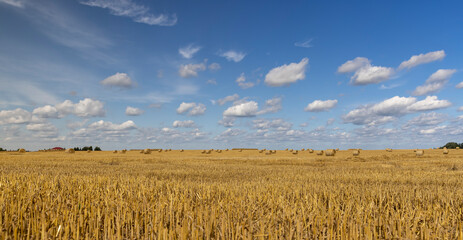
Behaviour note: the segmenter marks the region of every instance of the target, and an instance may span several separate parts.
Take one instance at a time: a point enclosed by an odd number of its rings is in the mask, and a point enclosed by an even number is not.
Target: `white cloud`
[[[102,102],[88,98],[83,99],[85,100],[80,100],[79,103],[73,103],[69,100],[67,100],[60,104],[57,104],[56,107],[60,113],[67,114],[73,114],[80,117],[101,117],[105,116],[104,104]]]
[[[237,94],[232,94],[234,95],[227,96],[221,99],[219,99],[216,101],[218,105],[222,106],[223,105],[228,102],[232,102],[237,100],[239,99],[239,95]]]
[[[209,81],[208,79],[206,83],[212,85],[217,85],[217,81],[214,79],[209,79]]]
[[[0,125],[7,124],[21,124],[30,122],[32,118],[32,114],[26,110],[19,108],[18,108],[14,110],[4,110],[0,111]]]
[[[244,59],[244,58],[246,55],[247,54],[243,52],[239,52],[232,50],[230,50],[221,54],[220,55],[220,56],[224,57],[229,61],[239,62]]]
[[[460,108],[459,106],[458,111],[463,111],[463,106],[461,107]]]
[[[183,114],[187,112],[188,112],[188,115],[193,116],[203,115],[204,114],[206,110],[206,106],[204,104],[192,102],[188,103],[184,102],[182,102],[177,109],[177,113],[179,114]]]
[[[219,126],[220,125],[223,125],[225,127],[232,127],[234,126],[235,118],[233,117],[228,117],[224,116],[223,119],[218,121]]]
[[[208,69],[212,71],[216,71],[220,69],[221,69],[221,68],[220,64],[216,63],[211,63],[208,67]]]
[[[281,110],[282,108],[282,98],[278,97],[273,98],[268,100],[266,100],[264,108],[257,113],[259,115],[269,113],[275,113]]]
[[[88,128],[91,129],[105,131],[118,131],[129,130],[137,128],[137,127],[133,121],[129,120],[120,124],[115,124],[111,122],[107,121],[100,120],[100,121],[95,122],[88,125]]]
[[[144,112],[144,110],[137,108],[129,106],[127,106],[125,113],[128,116],[138,116],[143,114]]]
[[[101,84],[107,86],[111,86],[123,88],[130,88],[134,86],[135,84],[129,76],[125,73],[117,73],[105,79],[100,82]]]
[[[255,84],[251,82],[246,82],[246,79],[244,73],[240,73],[242,74],[236,79],[236,82],[239,84],[237,85],[243,89],[247,89],[253,87]]]
[[[402,97],[396,96],[376,104],[363,106],[353,110],[343,116],[344,122],[359,125],[368,125],[372,126],[382,124],[396,120],[399,117],[408,114],[417,112],[435,110],[451,106],[450,102],[446,100],[438,100],[436,96],[429,96],[425,99],[420,101],[413,97]]]
[[[312,39],[308,39],[310,40],[300,42],[296,42],[294,45],[298,47],[309,48],[313,47],[314,46],[310,43],[314,40]]]
[[[149,12],[150,10],[149,8],[142,5],[139,5],[134,2],[130,0],[89,0],[87,1],[82,1],[79,3],[86,5],[94,7],[98,7],[106,9],[109,9],[110,13],[114,15],[119,16],[130,17],[133,21],[150,25],[168,26],[172,26],[176,24],[177,18],[175,14],[171,15],[161,14],[155,15]]]
[[[434,112],[429,112],[431,113],[423,113],[416,117],[408,121],[404,128],[407,128],[411,126],[428,126],[437,125],[444,122],[446,120],[446,116],[447,115]]]
[[[313,112],[318,112],[327,111],[333,108],[337,105],[338,101],[338,100],[334,99],[336,100],[324,100],[326,101],[320,100],[316,100],[309,104],[308,103],[307,107],[303,110]]]
[[[421,135],[422,134],[434,134],[440,130],[442,130],[446,128],[448,126],[437,126],[432,128],[426,129],[424,129],[419,131]]]
[[[419,101],[411,105],[407,108],[407,110],[412,112],[425,111],[434,110],[444,108],[451,106],[450,102],[446,100],[438,100],[437,96],[428,96],[423,100]]]
[[[252,117],[257,115],[258,109],[258,105],[256,102],[252,101],[248,101],[248,102],[241,103],[230,107],[223,112],[223,116],[228,117]]]
[[[253,128],[258,129],[264,130],[271,129],[277,131],[287,131],[291,129],[293,125],[292,123],[285,121],[282,119],[275,119],[271,120],[263,119],[257,119],[252,121],[253,123]]]
[[[53,124],[49,123],[31,123],[26,126],[26,129],[32,132],[34,132],[34,137],[40,138],[41,139],[46,138],[51,139],[55,139],[59,137],[59,133],[58,130]]]
[[[460,83],[456,85],[456,88],[463,88],[463,82],[460,82]]]
[[[413,93],[413,95],[418,96],[426,95],[428,94],[435,93],[442,89],[451,77],[456,71],[455,69],[439,69],[429,77],[426,81],[424,85],[420,86],[417,87]]]
[[[442,60],[446,55],[444,50],[439,50],[441,51],[428,52],[430,53],[415,55],[410,58],[410,59],[405,61],[401,63],[398,69],[400,70],[405,68],[410,69],[419,65],[439,60]]]
[[[14,0],[0,0],[0,2],[5,3],[11,5],[15,7],[23,8],[24,6],[23,2],[22,1]]]
[[[173,122],[172,126],[175,128],[195,128],[196,126],[195,122],[193,120],[189,120],[181,121],[177,120]]]
[[[184,58],[189,59],[193,57],[195,53],[197,53],[201,48],[201,47],[191,44],[182,48],[179,48],[178,53],[184,57]]]
[[[206,70],[206,67],[204,63],[200,63],[202,64],[193,64],[181,65],[179,69],[179,75],[184,78],[195,77],[197,77],[199,71],[203,71]]]
[[[363,67],[370,65],[370,60],[364,57],[358,57],[356,58],[348,61],[338,67],[338,73],[345,73],[354,72],[358,70]]]
[[[268,72],[265,78],[265,83],[270,86],[277,87],[287,85],[294,83],[299,80],[303,80],[305,77],[306,66],[308,65],[309,59],[304,57],[299,63],[291,63],[288,65],[286,64],[279,67],[274,68]]]
[[[37,116],[41,118],[60,118],[62,117],[56,108],[56,107],[50,105],[46,105],[46,106],[35,108],[32,113]]]
[[[395,71],[391,68],[378,66],[367,66],[356,71],[352,78],[351,79],[351,83],[355,85],[364,85],[378,83],[388,80],[392,75]]]
[[[355,72],[351,79],[350,83],[354,85],[363,85],[379,83],[388,80],[394,74],[394,70],[391,68],[379,66],[373,66],[367,58],[361,57],[356,58],[348,61],[339,67],[338,68],[338,73],[344,73]]]

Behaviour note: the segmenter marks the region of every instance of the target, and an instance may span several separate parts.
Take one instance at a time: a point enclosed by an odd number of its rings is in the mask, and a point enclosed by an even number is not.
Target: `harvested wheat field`
[[[417,156],[413,150],[373,151],[363,150],[359,156],[352,156],[352,150],[337,151],[335,156],[321,156],[302,150],[297,155],[284,150],[271,154],[261,153],[257,150],[212,152],[208,154],[190,150],[141,154],[137,151],[129,151],[125,154],[102,152],[66,154],[61,152],[0,153],[0,217],[1,239],[358,239],[461,239],[463,235],[463,150],[451,150],[445,156],[441,150],[425,150],[423,156]]]

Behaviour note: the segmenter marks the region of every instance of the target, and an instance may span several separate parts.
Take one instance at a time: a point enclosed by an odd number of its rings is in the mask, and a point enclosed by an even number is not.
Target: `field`
[[[0,153],[0,239],[358,239],[463,239],[463,150],[450,150],[449,155],[443,155],[441,150],[424,150],[424,156],[416,157],[412,150],[396,150],[389,152],[382,150],[362,151],[359,157],[353,157],[351,151],[339,151],[335,157],[318,156],[304,151],[296,155],[283,150],[271,155],[250,151],[231,151],[219,153],[203,154],[199,151],[174,151],[141,155],[138,151],[129,151],[125,154],[106,152],[78,152],[71,154],[56,152]]]

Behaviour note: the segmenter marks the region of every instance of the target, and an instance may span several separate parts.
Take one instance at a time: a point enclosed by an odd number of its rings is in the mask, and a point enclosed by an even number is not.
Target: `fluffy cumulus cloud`
[[[461,88],[459,89],[463,88],[463,82],[461,82],[455,86],[457,87],[455,88]]]
[[[426,95],[430,94],[435,93],[442,89],[451,77],[456,71],[455,69],[439,69],[439,70],[432,74],[426,81],[424,85],[419,86],[414,90],[413,95],[418,96]]]
[[[299,80],[305,79],[305,75],[306,67],[309,62],[309,58],[304,58],[298,63],[293,63],[287,64],[274,68],[268,72],[265,78],[265,83],[270,86],[275,87],[285,86],[296,82]]]
[[[228,117],[252,117],[257,115],[258,109],[258,103],[254,101],[250,101],[246,102],[240,103],[230,107],[223,112],[223,116]]]
[[[181,121],[177,120],[173,122],[172,126],[175,128],[195,128],[196,126],[195,122],[193,120],[189,120]]]
[[[204,63],[200,63],[202,64],[193,64],[181,65],[179,69],[179,75],[184,78],[195,77],[197,77],[199,71],[203,71],[206,70],[206,67]]]
[[[245,73],[241,73],[241,75],[236,79],[236,83],[239,84],[237,85],[243,89],[247,89],[253,87],[255,84],[252,82],[246,82],[246,78],[244,74]]]
[[[370,125],[372,126],[387,123],[395,120],[399,117],[408,114],[418,112],[435,110],[449,107],[452,104],[446,100],[440,100],[435,96],[429,96],[420,101],[413,97],[402,97],[397,96],[387,99],[379,103],[360,107],[351,111],[342,117],[345,123],[352,123],[358,125]]]
[[[205,105],[200,103],[190,102],[191,103],[182,102],[176,110],[178,114],[181,114],[188,113],[188,115],[193,116],[203,115],[204,114],[206,110],[206,106]]]
[[[194,55],[196,53],[201,49],[201,47],[193,45],[194,44],[190,44],[182,48],[178,48],[180,49],[178,51],[181,56],[187,59],[191,59]]]
[[[133,21],[150,25],[168,26],[172,26],[176,24],[177,18],[175,14],[170,15],[164,14],[155,14],[151,13],[149,7],[138,4],[131,0],[89,0],[85,1],[80,1],[80,3],[88,6],[104,8],[109,10],[111,14],[118,16],[128,17],[132,19]]]
[[[127,141],[131,135],[132,130],[138,129],[136,125],[133,121],[129,120],[120,124],[113,123],[108,121],[100,120],[101,121],[94,122],[90,124],[86,127],[74,131],[69,134],[69,138],[72,139],[81,141],[84,139],[95,141],[107,141],[111,142],[118,141]]]
[[[46,109],[49,109],[50,111],[49,115],[54,117],[56,116],[52,114],[56,111],[58,112],[58,118],[64,117],[64,116],[72,114],[76,116],[85,118],[90,117],[101,117],[105,116],[104,103],[97,100],[95,100],[88,98],[83,99],[85,100],[81,100],[77,103],[73,103],[71,100],[66,100],[62,103],[57,104],[53,107],[41,108],[37,108],[40,110],[34,109],[42,115],[39,115],[43,117],[47,116]]]
[[[363,85],[374,84],[389,80],[394,73],[394,71],[392,68],[379,66],[373,66],[368,58],[361,57],[357,57],[356,59],[350,60],[338,67],[338,73],[346,73],[355,72],[351,79],[350,83],[354,85]]]
[[[127,106],[125,113],[128,116],[138,116],[143,114],[145,112],[141,109],[129,106]]]
[[[415,67],[422,64],[428,63],[439,60],[442,60],[446,55],[444,50],[439,50],[441,51],[428,52],[430,53],[415,55],[410,58],[410,59],[403,62],[399,65],[399,70],[407,68],[408,69]]]
[[[234,95],[230,95],[225,97],[221,99],[218,99],[216,102],[217,104],[221,106],[228,102],[232,102],[237,100],[239,99],[239,95],[237,94],[232,94]]]
[[[32,114],[28,111],[21,108],[18,108],[14,110],[4,110],[0,111],[0,125],[7,124],[21,124],[30,122],[32,118]]]
[[[245,99],[235,101],[233,105],[225,110],[223,113],[224,117],[232,118],[237,117],[253,117],[259,115],[270,113],[275,113],[282,109],[281,103],[282,99],[279,97],[274,97],[276,98],[269,99],[265,102],[265,106],[260,110],[257,102],[253,101],[249,101]]]
[[[108,77],[100,82],[102,85],[107,86],[113,87],[126,88],[126,89],[131,88],[135,86],[135,82],[125,73],[117,73],[113,75]]]
[[[338,100],[334,99],[336,100],[316,100],[311,103],[310,102],[304,110],[307,111],[314,112],[318,112],[327,111],[333,108],[337,105],[338,101]]]
[[[246,55],[247,54],[243,52],[233,51],[235,50],[231,50],[224,52],[219,55],[225,58],[229,61],[238,62],[242,61]]]

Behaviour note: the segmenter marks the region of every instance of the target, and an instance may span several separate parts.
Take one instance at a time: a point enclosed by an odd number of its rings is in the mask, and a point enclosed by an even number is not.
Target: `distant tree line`
[[[94,151],[102,151],[100,147],[96,146],[94,149],[92,146],[87,146],[80,148],[78,147],[74,147],[74,150],[77,151],[89,151],[87,150]]]
[[[7,151],[7,149],[4,149],[0,147],[0,151]]]
[[[463,149],[463,143],[457,144],[459,143],[453,142],[448,142],[447,144],[439,148],[441,148],[441,149],[445,147],[448,149],[454,149],[458,147]]]

